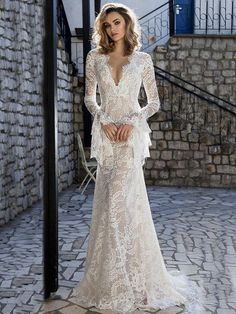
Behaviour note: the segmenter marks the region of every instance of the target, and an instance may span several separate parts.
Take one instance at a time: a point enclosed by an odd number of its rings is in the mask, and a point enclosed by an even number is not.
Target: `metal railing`
[[[79,76],[83,76],[84,63],[83,52],[83,40],[77,37],[79,36],[76,35],[72,35],[71,38],[71,49],[72,59],[76,67],[76,69],[79,74]]]
[[[141,35],[142,50],[147,50],[154,45],[160,42],[167,37],[174,35],[175,15],[175,6],[172,0],[165,3],[153,10],[138,19],[142,30]]]
[[[195,5],[195,27],[194,25],[195,32],[206,34],[236,34],[236,0],[196,0]]]
[[[68,21],[66,15],[64,7],[62,0],[58,0],[57,11],[57,18],[58,26],[60,30],[60,34],[63,39],[65,47],[65,50],[68,54],[70,64],[72,62],[71,53],[71,33]]]
[[[154,65],[155,71],[158,76],[168,81],[172,84],[177,86],[186,91],[196,95],[197,96],[203,100],[205,100],[209,102],[209,104],[213,104],[232,114],[236,115],[236,104],[234,104],[205,90],[202,88],[182,78],[159,67]]]

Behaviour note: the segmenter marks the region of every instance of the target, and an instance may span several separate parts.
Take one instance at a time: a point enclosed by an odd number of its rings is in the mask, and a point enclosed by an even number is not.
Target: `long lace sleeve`
[[[154,114],[158,111],[160,107],[160,103],[159,96],[156,84],[155,74],[153,64],[153,62],[150,55],[148,53],[145,57],[145,65],[143,75],[143,83],[144,87],[147,97],[147,105],[142,108],[140,113],[141,117],[148,118]]]
[[[96,116],[100,122],[104,123],[112,123],[113,121],[100,107],[97,103],[96,98],[97,81],[95,69],[95,54],[91,51],[89,51],[88,55],[87,53],[86,63],[85,70],[86,68],[85,87],[85,92],[84,103],[88,110],[92,115],[94,117]]]
[[[85,93],[84,102],[86,107],[93,117],[93,121],[91,131],[92,138],[91,141],[91,147],[90,158],[95,158],[102,165],[106,159],[110,158],[113,154],[111,145],[107,140],[106,143],[103,139],[104,133],[102,130],[101,123],[106,124],[113,123],[112,119],[104,112],[98,104],[96,100],[96,96],[97,82],[98,84],[96,73],[96,58],[97,54],[95,50],[91,50],[87,55],[85,67],[86,72],[85,81]]]
[[[147,120],[147,119],[158,111],[160,107],[160,103],[159,96],[156,84],[155,75],[153,64],[153,62],[150,55],[149,54],[145,54],[143,76],[142,76],[144,88],[147,96],[147,105],[142,108],[139,112],[132,113],[126,116],[122,120],[123,123],[128,122],[126,123],[136,124],[141,120]]]
[[[100,108],[97,103],[96,98],[97,79],[96,78],[94,63],[94,57],[91,51],[87,54],[86,63],[86,67],[85,88],[85,92],[84,103],[88,110],[93,116],[100,111]]]

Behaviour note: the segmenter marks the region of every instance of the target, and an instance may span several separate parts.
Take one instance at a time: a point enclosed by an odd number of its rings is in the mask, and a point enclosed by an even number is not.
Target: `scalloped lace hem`
[[[90,297],[87,295],[88,289],[86,285],[86,280],[85,278],[74,287],[71,297],[74,298],[76,303],[87,309],[93,308],[99,310],[111,311],[118,314],[126,314],[131,313],[136,310],[155,312],[159,310],[164,310],[174,306],[178,306],[184,309],[184,314],[204,314],[203,301],[204,290],[200,287],[186,275],[177,270],[171,270],[167,273],[171,283],[171,287],[163,283],[163,289],[150,291],[142,291],[143,298],[140,298],[140,294],[131,299],[129,293],[123,297],[121,302],[120,299],[106,300],[98,301],[96,296]],[[86,294],[84,291],[83,287],[86,287]]]

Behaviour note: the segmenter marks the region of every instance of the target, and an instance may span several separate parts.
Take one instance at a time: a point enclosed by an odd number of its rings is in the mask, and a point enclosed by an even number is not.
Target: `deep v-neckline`
[[[134,51],[132,54],[128,56],[127,61],[127,63],[123,64],[121,67],[121,76],[119,81],[117,85],[115,81],[113,78],[112,74],[113,66],[109,63],[110,57],[110,55],[106,54],[105,53],[106,65],[110,74],[111,80],[113,84],[115,87],[119,87],[124,78],[125,72],[131,63],[131,60],[135,53]]]

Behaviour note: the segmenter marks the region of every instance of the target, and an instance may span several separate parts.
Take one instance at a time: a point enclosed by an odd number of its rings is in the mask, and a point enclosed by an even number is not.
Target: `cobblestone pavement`
[[[229,314],[236,314],[236,191],[229,189],[197,188],[159,187],[147,186],[153,218],[162,252],[168,269],[176,268],[183,271],[199,284],[204,287],[205,295],[203,302],[206,313]],[[92,313],[92,309],[88,311],[78,306],[74,299],[70,297],[72,289],[83,275],[89,228],[91,217],[94,185],[91,185],[83,197],[78,192],[77,188],[74,184],[71,188],[59,194],[59,232],[60,242],[59,289],[48,301],[43,301],[42,262],[42,202],[37,203],[33,208],[22,213],[16,219],[0,229],[0,313],[5,314],[43,313],[66,314],[75,314]],[[167,314],[184,313],[184,309],[177,307],[173,307],[166,310],[158,311],[157,314]]]

